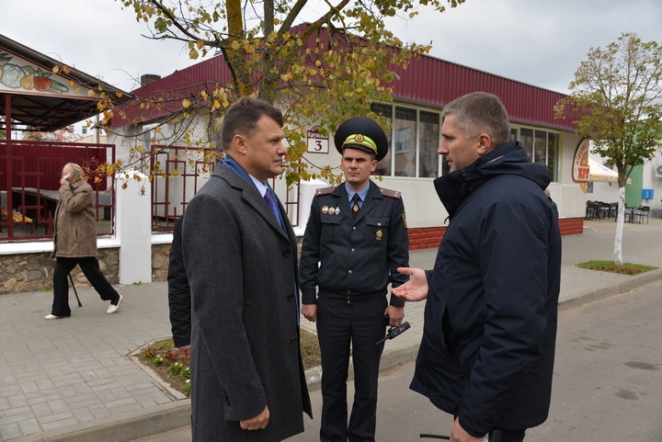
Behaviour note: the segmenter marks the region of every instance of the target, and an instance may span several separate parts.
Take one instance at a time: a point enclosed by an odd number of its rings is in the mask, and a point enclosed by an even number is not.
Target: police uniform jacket
[[[406,224],[404,205],[399,192],[380,188],[371,181],[369,191],[355,220],[352,213],[344,184],[334,188],[319,189],[313,202],[302,245],[302,254],[300,262],[300,278],[303,304],[316,304],[316,285],[320,296],[334,296],[340,299],[356,296],[362,297],[386,295],[389,282],[396,287],[406,282],[407,277],[396,272],[397,267],[408,267],[408,254],[409,242]],[[400,307],[405,304],[393,295],[390,304]]]

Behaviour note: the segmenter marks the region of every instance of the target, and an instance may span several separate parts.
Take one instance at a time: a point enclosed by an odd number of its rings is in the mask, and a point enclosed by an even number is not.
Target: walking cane
[[[68,274],[71,285],[73,289],[78,302],[78,306],[81,307],[82,307],[82,305],[79,298],[73,279],[71,275],[71,273]]]

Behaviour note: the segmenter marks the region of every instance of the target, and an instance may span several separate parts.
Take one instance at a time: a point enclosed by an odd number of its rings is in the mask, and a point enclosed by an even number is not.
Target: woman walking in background
[[[106,279],[99,267],[97,256],[97,236],[94,212],[93,189],[86,181],[85,173],[81,167],[74,163],[67,163],[63,169],[59,192],[59,201],[56,209],[54,223],[54,250],[51,257],[57,258],[53,276],[53,288],[54,298],[51,314],[45,316],[46,320],[69,317],[71,313],[68,301],[68,277],[73,268],[78,264],[88,280],[99,294],[102,300],[112,302],[107,310],[108,314],[116,313],[123,299]]]

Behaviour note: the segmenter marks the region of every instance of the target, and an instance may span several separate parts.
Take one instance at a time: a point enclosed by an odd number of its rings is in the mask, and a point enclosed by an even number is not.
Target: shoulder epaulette
[[[315,195],[316,196],[328,195],[334,191],[335,187],[329,187],[325,188],[320,188],[316,190]]]
[[[401,192],[383,188],[380,188],[381,192],[383,196],[392,198],[397,199],[401,199]]]

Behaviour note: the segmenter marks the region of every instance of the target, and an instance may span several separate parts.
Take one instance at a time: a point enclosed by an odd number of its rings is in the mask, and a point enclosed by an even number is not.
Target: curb
[[[659,269],[635,276],[630,279],[621,283],[595,290],[582,293],[566,300],[560,301],[558,307],[559,311],[567,309],[595,301],[623,292],[631,290],[662,278],[662,269]]]
[[[126,442],[139,438],[161,433],[190,425],[191,411],[190,398],[154,407],[141,413],[131,412],[99,419],[83,424],[15,439],[16,442],[86,442],[90,441],[101,442]],[[583,293],[563,301],[559,301],[558,309],[563,310],[591,302],[639,287],[662,278],[662,268],[637,276],[618,284]],[[415,360],[419,349],[419,344],[411,345],[403,344],[389,350],[384,350],[379,367],[381,372]],[[305,371],[306,381],[310,392],[319,389],[321,380],[321,367],[315,367]],[[350,360],[348,380],[353,379],[353,368]]]
[[[98,419],[85,423],[15,439],[16,442],[124,442],[190,425],[191,407],[190,400],[186,399],[178,402],[161,405],[142,412],[130,412]]]

